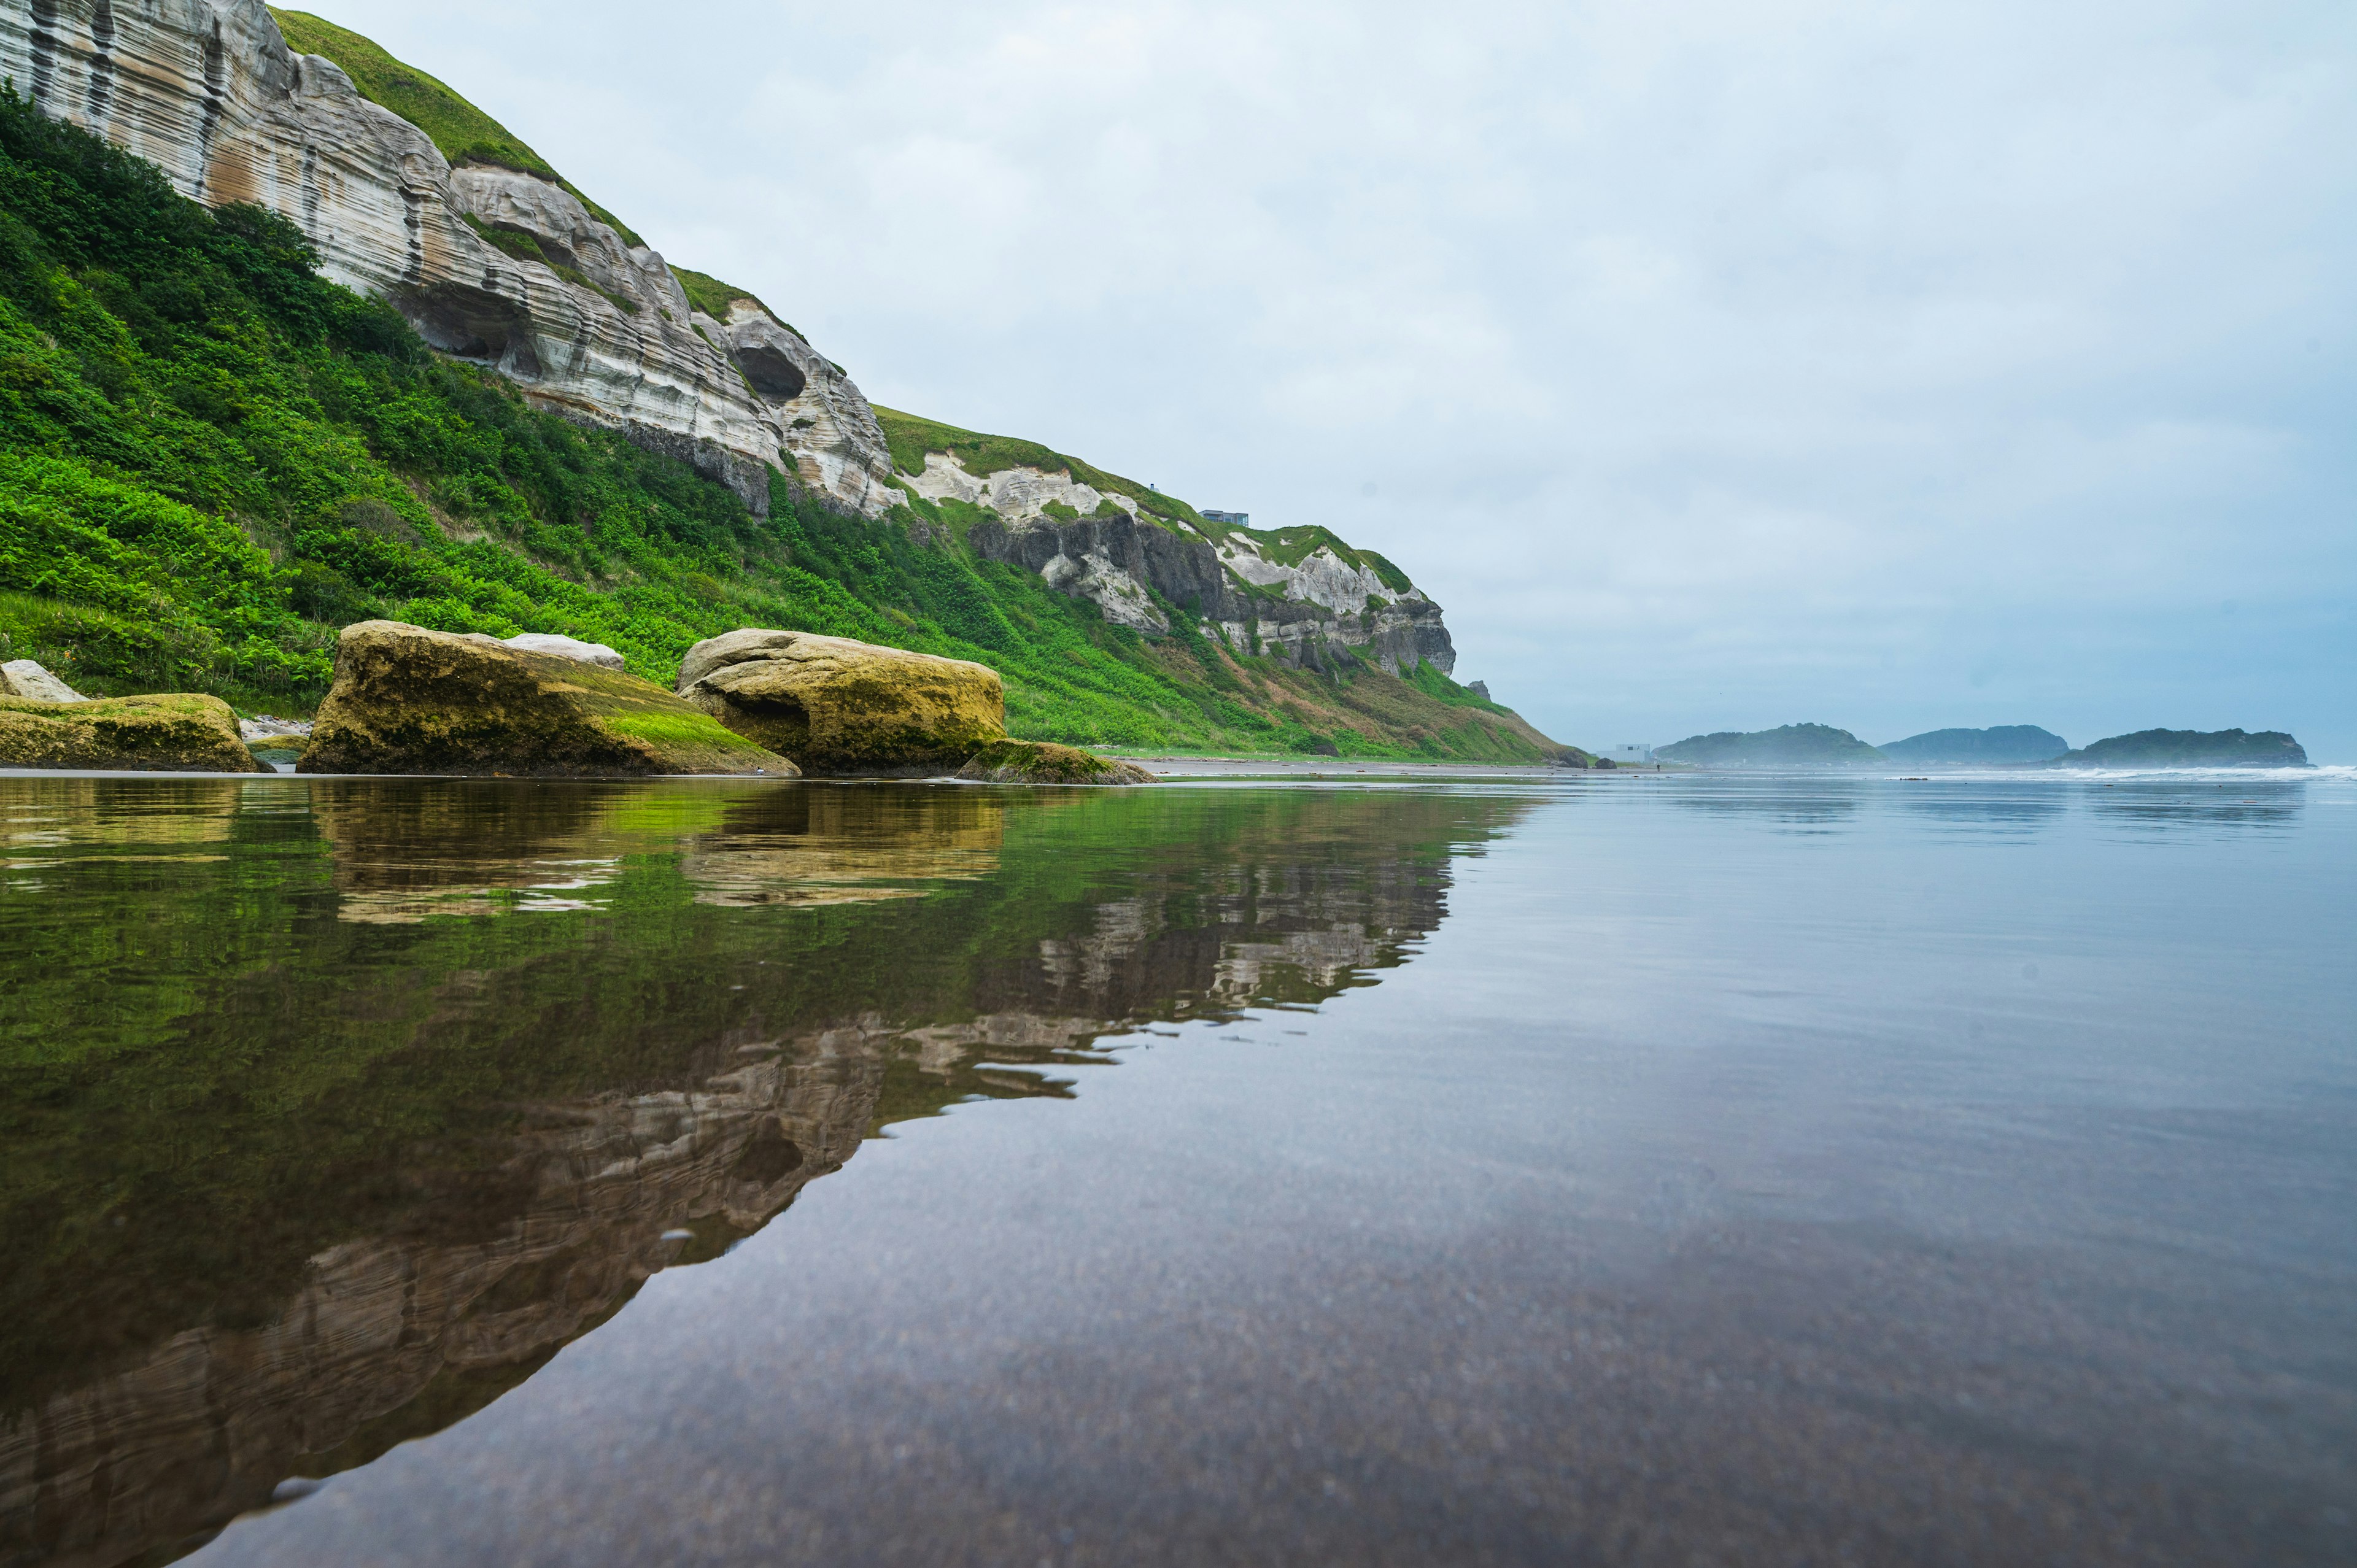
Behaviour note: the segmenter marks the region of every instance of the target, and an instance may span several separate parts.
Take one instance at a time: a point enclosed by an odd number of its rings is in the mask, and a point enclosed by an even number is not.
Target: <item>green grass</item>
[[[738,300],[748,301],[798,337],[805,337],[752,293],[725,283],[707,274],[674,265],[672,271],[680,283],[693,308],[723,323],[728,322],[733,303]]]
[[[619,220],[583,194],[521,139],[435,77],[401,61],[370,39],[307,13],[272,8],[271,13],[287,44],[298,53],[323,56],[341,68],[364,98],[402,116],[425,133],[453,168],[477,163],[510,168],[548,180],[574,195],[593,216],[617,231],[633,248],[645,242]]]

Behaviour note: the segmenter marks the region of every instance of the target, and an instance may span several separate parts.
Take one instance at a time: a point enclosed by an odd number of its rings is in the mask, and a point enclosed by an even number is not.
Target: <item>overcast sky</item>
[[[1262,526],[1318,522],[1391,555],[1447,608],[1459,667],[1558,738],[1590,746],[1816,720],[1879,742],[1944,725],[2041,723],[2076,743],[2149,726],[2288,728],[2322,761],[2357,759],[2357,5],[2129,3],[1368,5],[698,4],[661,10],[608,0],[317,0],[317,10],[450,81],[671,257],[758,292],[885,404],[1049,445]]]

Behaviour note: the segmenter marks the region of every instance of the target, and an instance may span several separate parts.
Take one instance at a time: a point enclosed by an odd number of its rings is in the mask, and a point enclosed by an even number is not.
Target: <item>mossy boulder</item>
[[[584,660],[520,649],[479,634],[457,635],[379,619],[345,628],[338,645],[334,680],[296,768],[306,773],[500,775],[553,778],[600,778],[683,774],[796,775],[792,762],[723,727],[707,714],[650,682]]]
[[[807,772],[912,776],[954,770],[984,746],[1005,738],[1003,688],[998,674],[985,666],[843,639],[793,631],[748,628],[696,644],[683,661],[679,689],[682,698],[737,733],[793,759]]]
[[[208,695],[178,693],[55,703],[0,697],[0,767],[25,768],[257,773],[271,770],[253,756],[241,737],[234,712],[221,699]]]
[[[1154,775],[1137,764],[1103,757],[1077,748],[1051,743],[1003,740],[986,744],[960,768],[961,778],[1004,783],[1125,785],[1154,782]]]

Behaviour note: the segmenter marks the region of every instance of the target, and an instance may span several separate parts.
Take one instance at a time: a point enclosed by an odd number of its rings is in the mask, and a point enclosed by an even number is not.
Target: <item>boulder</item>
[[[0,768],[253,773],[271,770],[253,756],[240,736],[236,715],[224,701],[210,695],[178,693],[51,703],[0,696]]]
[[[1101,757],[1081,749],[1051,743],[1003,740],[986,744],[960,768],[960,778],[1001,783],[1126,785],[1155,782],[1154,775],[1138,764]]]
[[[563,635],[525,633],[505,639],[505,645],[524,651],[571,659],[618,671],[625,668],[624,657],[609,646],[588,642]]]
[[[911,776],[953,770],[988,742],[1004,739],[1004,694],[999,676],[985,666],[837,638],[787,630],[743,629],[696,644],[683,661],[679,689],[683,699],[736,732],[791,758],[811,773]]]
[[[86,699],[38,663],[30,660],[16,660],[0,665],[0,697],[11,697],[44,703],[65,703],[82,702]]]
[[[379,619],[358,623],[340,633],[332,687],[318,710],[297,770],[306,773],[455,774],[578,778],[689,774],[796,775],[794,764],[725,728],[712,717],[650,682],[582,660],[518,649],[489,636],[453,634]]]

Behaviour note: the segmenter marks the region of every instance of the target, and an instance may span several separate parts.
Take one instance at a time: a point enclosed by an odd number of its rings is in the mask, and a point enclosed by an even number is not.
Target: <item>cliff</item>
[[[1438,607],[1388,560],[1349,545],[1321,527],[1258,531],[1209,520],[1187,503],[1032,442],[968,431],[890,409],[878,408],[899,481],[925,516],[956,524],[978,554],[1038,572],[1057,591],[1097,604],[1108,621],[1153,636],[1168,635],[1178,615],[1233,648],[1308,670],[1337,671],[1364,662],[1395,675],[1411,674],[1423,663],[1451,675],[1457,656]]]
[[[457,166],[425,130],[368,97],[336,59],[290,48],[285,33],[401,79],[421,98],[470,108],[437,81],[393,62],[364,39],[298,13],[274,14],[257,0],[162,0],[118,6],[111,0],[11,0],[0,5],[0,68],[46,113],[92,131],[156,164],[182,194],[207,204],[255,203],[292,220],[317,248],[328,278],[391,302],[436,350],[497,370],[540,406],[617,429],[729,485],[757,514],[768,508],[767,468],[779,466],[849,508],[875,516],[892,499],[884,439],[864,398],[848,378],[748,296],[729,301],[725,319],[695,307],[662,257],[597,213],[513,137],[475,138],[460,147]]]
[[[666,683],[693,643],[745,625],[782,626],[985,662],[1002,674],[1014,734],[1067,744],[1495,761],[1585,760],[1450,676],[1456,656],[1439,610],[1395,565],[1317,528],[1254,532],[1047,448],[874,410],[841,371],[753,294],[662,258],[533,151],[442,84],[328,23],[250,5],[0,4],[0,65],[37,96],[0,95],[0,658],[33,658],[98,695],[196,690],[282,715],[317,702],[338,628],[384,618],[448,631],[569,635],[619,650],[632,672]]]

